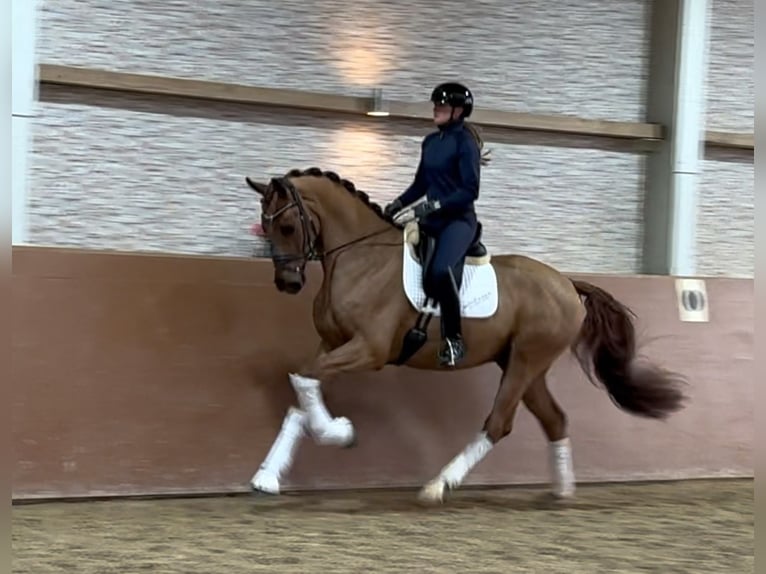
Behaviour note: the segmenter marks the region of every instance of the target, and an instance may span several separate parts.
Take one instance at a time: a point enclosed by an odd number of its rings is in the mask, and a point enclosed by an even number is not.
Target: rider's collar
[[[452,120],[444,124],[438,126],[439,131],[444,132],[454,131],[463,127],[464,123],[464,118],[459,118],[461,119]]]

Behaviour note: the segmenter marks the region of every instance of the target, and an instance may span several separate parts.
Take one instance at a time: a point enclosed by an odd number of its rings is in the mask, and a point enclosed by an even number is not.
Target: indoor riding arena
[[[635,574],[742,574],[754,572],[753,435],[754,409],[754,2],[743,0],[535,0],[499,1],[245,0],[13,0],[13,412],[13,573],[425,573]],[[311,314],[329,267],[324,260],[308,262],[304,287],[297,295],[279,291],[273,235],[265,227],[267,202],[248,185],[312,167],[334,172],[382,208],[412,184],[425,136],[435,130],[430,93],[442,81],[462,81],[476,98],[471,121],[492,161],[482,167],[476,211],[493,268],[509,253],[536,258],[575,281],[596,285],[632,310],[640,356],[683,376],[686,402],[664,420],[627,413],[569,352],[555,361],[546,381],[566,423],[566,438],[556,443],[528,400],[520,404],[509,433],[478,459],[462,454],[484,427],[503,375],[496,362],[455,370],[389,365],[321,381],[321,394],[333,423],[353,425],[353,441],[329,444],[313,428],[295,379],[323,348]],[[554,478],[561,451],[568,453],[577,492],[557,495]],[[360,282],[352,311],[369,313],[374,290]],[[602,348],[617,348],[627,340],[604,330]],[[435,339],[419,353],[436,350],[440,328],[435,318],[428,333]],[[445,488],[443,498],[423,496],[435,479]],[[460,464],[467,471],[460,484],[445,482]],[[466,333],[491,319],[463,318]],[[401,273],[402,239],[390,250]],[[522,322],[551,311],[540,304]],[[316,236],[331,234],[325,218]]]

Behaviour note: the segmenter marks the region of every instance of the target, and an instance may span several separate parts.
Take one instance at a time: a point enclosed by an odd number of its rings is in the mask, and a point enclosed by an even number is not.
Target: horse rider
[[[438,129],[425,137],[422,143],[420,161],[412,184],[383,210],[389,218],[425,195],[427,199],[412,210],[422,231],[436,240],[435,251],[429,269],[425,271],[424,289],[426,293],[437,300],[440,306],[442,343],[438,356],[441,366],[454,366],[465,357],[466,347],[462,336],[460,292],[464,257],[476,236],[478,223],[474,205],[479,195],[482,140],[475,127],[465,121],[472,113],[474,101],[471,91],[461,83],[447,82],[439,85],[433,90],[430,100],[433,104],[433,120]]]

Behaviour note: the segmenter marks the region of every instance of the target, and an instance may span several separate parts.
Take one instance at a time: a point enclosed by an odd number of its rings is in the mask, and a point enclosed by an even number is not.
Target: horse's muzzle
[[[274,283],[279,291],[289,294],[296,294],[301,291],[305,283],[305,276],[301,269],[276,269],[275,272]]]

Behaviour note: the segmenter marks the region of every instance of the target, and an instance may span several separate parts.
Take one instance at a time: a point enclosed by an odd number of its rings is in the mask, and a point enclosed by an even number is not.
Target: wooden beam
[[[709,130],[705,132],[705,143],[712,146],[754,150],[754,134],[749,133],[726,132]]]
[[[130,73],[42,63],[38,66],[38,78],[41,83],[48,84],[136,93],[185,97],[211,101],[224,101],[267,106],[360,115],[367,112],[370,102],[369,98],[281,88],[274,88],[145,74]],[[476,124],[487,127],[640,140],[662,140],[665,136],[663,126],[655,123],[628,122],[515,112],[477,107],[472,117]],[[415,119],[431,121],[431,106],[426,102],[418,103],[399,101],[386,101],[389,117],[395,119]],[[754,134],[717,131],[706,131],[705,144],[729,148],[754,149]]]
[[[38,76],[40,83],[127,92],[196,98],[211,101],[222,101],[361,115],[369,110],[370,98],[279,88],[270,88],[210,81],[47,64],[39,64]],[[587,119],[565,116],[533,114],[477,108],[472,118],[479,126],[642,140],[658,140],[663,138],[663,126],[656,124]],[[428,102],[416,103],[397,101],[386,101],[389,118],[431,120],[431,107]]]
[[[121,72],[47,64],[39,64],[39,79],[40,83],[78,87],[113,90],[123,92],[186,97],[212,101],[220,101],[256,104],[351,113],[365,113],[366,109],[364,98],[321,93],[312,93],[290,89],[260,87],[211,81]]]

